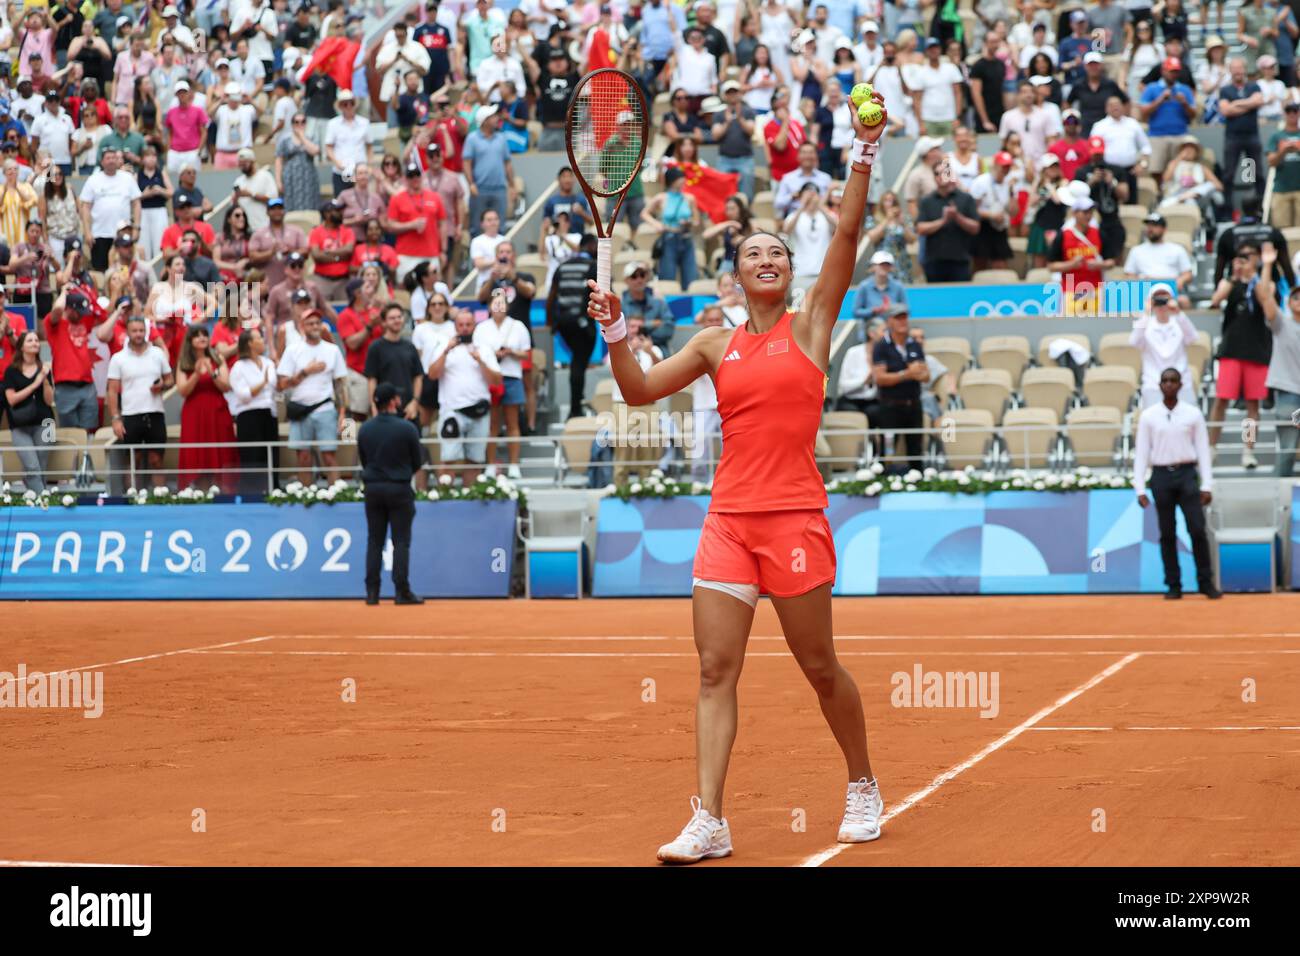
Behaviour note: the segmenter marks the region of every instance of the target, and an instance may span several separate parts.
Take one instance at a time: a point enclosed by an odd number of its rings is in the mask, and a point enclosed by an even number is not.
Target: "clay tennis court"
[[[358,602],[5,604],[3,670],[103,669],[104,714],[94,721],[76,711],[0,709],[8,768],[0,782],[0,859],[9,863],[403,865],[655,865],[654,852],[687,820],[694,783],[693,712],[697,673],[687,600],[515,602],[437,601],[418,608],[366,608]],[[701,866],[1092,865],[1300,864],[1300,595],[1164,601],[1157,597],[847,598],[834,602],[839,652],[862,689],[875,767],[886,802],[885,837],[871,844],[839,848],[833,841],[843,807],[844,767],[812,693],[786,650],[771,605],[761,602],[740,689],[741,719],[724,808],[733,828],[736,856]],[[997,671],[1000,681],[1000,712],[982,719],[975,708],[894,708],[890,676],[919,664],[927,671]],[[1243,680],[1255,681],[1257,701],[1242,702]],[[356,703],[341,700],[348,677],[356,681]],[[206,817],[206,833],[191,830],[196,808]]]

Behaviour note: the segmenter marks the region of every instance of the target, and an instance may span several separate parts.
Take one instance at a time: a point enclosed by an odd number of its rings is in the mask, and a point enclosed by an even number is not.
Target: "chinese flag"
[[[685,174],[684,190],[695,198],[700,209],[708,215],[713,222],[725,221],[725,201],[737,192],[739,173],[723,173],[717,170],[694,163],[686,163],[679,166]]]
[[[585,72],[590,73],[598,69],[611,67],[617,65],[617,57],[611,48],[609,33],[602,29],[595,29],[592,34],[592,39],[589,49]]]
[[[344,89],[351,90],[353,83],[353,68],[360,44],[343,37],[329,37],[320,43],[307,65],[303,68],[298,77],[298,82],[303,83],[312,72],[318,71],[326,73],[333,78],[340,90]]]

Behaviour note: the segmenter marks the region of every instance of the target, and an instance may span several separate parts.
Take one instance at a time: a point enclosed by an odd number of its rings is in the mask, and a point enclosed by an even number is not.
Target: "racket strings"
[[[625,77],[612,71],[592,75],[585,80],[576,92],[569,123],[569,136],[576,173],[593,193],[603,196],[617,195],[629,187],[640,170],[644,151],[645,116],[643,98]]]

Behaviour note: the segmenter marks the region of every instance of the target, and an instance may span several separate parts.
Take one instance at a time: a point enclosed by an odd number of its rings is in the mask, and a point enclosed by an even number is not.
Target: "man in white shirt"
[[[815,52],[816,58],[827,63],[833,63],[836,49],[843,42],[848,42],[851,49],[851,41],[840,28],[829,22],[829,9],[826,2],[817,2],[813,6],[808,25],[815,35]]]
[[[1039,161],[1061,132],[1059,121],[1053,117],[1051,112],[1038,105],[1034,85],[1027,80],[1019,83],[1017,90],[1017,100],[1015,108],[1004,113],[999,124],[999,136],[1004,142],[1011,131],[1019,135],[1026,167],[1036,168]]]
[[[1190,300],[1184,291],[1193,279],[1194,268],[1187,250],[1180,245],[1165,241],[1166,219],[1156,211],[1145,217],[1146,240],[1131,249],[1125,261],[1124,272],[1135,279],[1156,279],[1175,280],[1179,303],[1185,310],[1191,307]]]
[[[970,195],[976,202],[980,220],[980,230],[975,239],[972,250],[975,270],[990,268],[998,269],[1005,268],[1012,256],[1009,240],[1008,226],[1015,207],[1010,171],[1014,161],[1013,157],[1004,150],[994,155],[990,171],[977,176],[972,183]]]
[[[108,269],[110,251],[120,223],[127,219],[137,231],[141,220],[141,193],[135,176],[121,170],[122,153],[119,149],[106,149],[101,160],[101,168],[88,177],[80,193],[83,236],[92,238],[91,260],[92,269],[103,272]]]
[[[1122,180],[1128,182],[1130,194],[1136,196],[1136,176],[1146,172],[1152,153],[1152,146],[1141,124],[1125,112],[1125,104],[1117,95],[1107,99],[1106,107],[1107,115],[1093,125],[1090,137],[1101,137],[1105,144],[1104,163],[1124,172]]]
[[[492,42],[493,55],[481,63],[475,75],[475,80],[479,90],[487,102],[500,102],[500,95],[496,88],[501,82],[508,81],[513,84],[519,97],[526,95],[526,83],[523,69],[518,60],[508,55],[508,47],[504,37],[495,37]]]
[[[196,49],[196,41],[192,30],[180,22],[179,11],[175,5],[168,4],[164,7],[162,15],[165,23],[165,28],[159,37],[160,42],[163,37],[170,36],[182,49],[186,53],[193,53]]]
[[[256,168],[255,153],[250,147],[239,151],[238,156],[239,167],[241,174],[233,183],[234,197],[245,212],[249,229],[255,232],[269,225],[269,218],[267,204],[270,200],[279,196],[279,191],[270,167]]]
[[[480,467],[486,460],[486,442],[490,421],[490,394],[488,386],[502,384],[502,374],[494,353],[474,342],[475,320],[471,310],[461,309],[455,317],[456,333],[427,371],[428,377],[439,382],[439,434],[442,439],[441,456],[444,467],[441,473],[453,479],[459,474],[465,487],[472,485],[479,475]]]
[[[352,175],[356,164],[368,162],[370,146],[369,137],[369,121],[357,115],[356,97],[351,90],[344,89],[339,92],[336,102],[341,114],[330,119],[326,127],[325,140],[325,152],[332,169],[334,194],[337,196],[352,185]]]
[[[163,445],[168,442],[162,394],[173,385],[173,374],[166,352],[148,342],[146,321],[143,317],[136,316],[126,320],[127,346],[113,355],[108,364],[106,402],[118,446]],[[135,474],[144,470],[140,465],[146,464],[155,487],[162,487],[166,481],[163,471],[164,449],[159,447],[146,449],[131,456],[133,471],[130,481],[132,487],[140,487]]]
[[[1012,44],[1020,47],[1018,63],[1021,70],[1027,71],[1031,60],[1040,52],[1050,59],[1054,70],[1059,62],[1059,53],[1050,36],[1045,25],[1041,23],[1034,23],[1031,29],[1025,22],[1019,22],[1013,27],[1008,39]],[[1018,43],[1018,37],[1027,32],[1031,35],[1028,43]]]
[[[696,27],[691,27],[686,34],[687,43],[674,52],[671,59],[675,67],[672,71],[673,85],[682,90],[697,101],[692,107],[698,110],[698,100],[714,93],[718,87],[717,62],[705,45],[703,32]]]
[[[884,54],[883,47],[879,42],[879,25],[873,20],[869,20],[862,27],[863,41],[853,47],[854,58],[861,67],[863,75],[867,75],[878,67],[883,61]]]
[[[216,128],[216,154],[213,162],[217,169],[233,169],[238,167],[238,154],[241,149],[253,147],[253,131],[257,122],[257,109],[249,100],[247,92],[240,84],[232,82],[225,87],[225,97],[215,106],[214,117]]]
[[[304,312],[301,321],[302,339],[286,346],[277,368],[278,390],[285,393],[289,406],[289,448],[296,450],[300,481],[305,485],[311,484],[313,451],[319,451],[327,483],[331,480],[336,461],[337,440],[343,429],[347,407],[346,395],[347,369],[342,352],[334,343],[323,340],[321,312],[313,307]],[[295,420],[295,404],[303,414]]]
[[[408,26],[404,20],[398,20],[386,37],[376,58],[374,69],[383,76],[380,89],[380,99],[386,103],[391,103],[403,88],[403,78],[412,71],[422,78],[428,71],[431,64],[430,56],[424,46],[412,38]],[[480,65],[480,69],[487,67],[485,63]],[[482,92],[482,81],[480,76],[479,83]],[[522,71],[520,86],[522,90]]]
[[[248,45],[248,56],[262,63],[264,77],[273,73],[274,50],[272,45],[279,37],[278,20],[269,0],[260,0],[260,2],[239,2],[232,9],[229,34],[232,39],[237,38],[250,29],[257,31],[245,41]],[[238,53],[239,59],[245,59],[245,53]]]
[[[951,136],[956,119],[964,110],[962,88],[964,78],[954,63],[943,56],[942,43],[938,38],[928,37],[925,48],[926,62],[914,70],[907,78],[924,131],[928,136],[945,137]]]
[[[1178,399],[1182,381],[1178,370],[1170,368],[1161,373],[1160,385],[1163,401],[1146,409],[1139,418],[1133,481],[1139,505],[1145,509],[1154,497],[1158,517],[1161,553],[1165,573],[1166,599],[1180,599],[1182,594],[1176,531],[1176,509],[1181,508],[1191,542],[1200,592],[1213,600],[1222,596],[1215,583],[1203,508],[1211,502],[1212,472],[1207,427],[1204,417],[1196,406]],[[1149,465],[1151,471],[1149,492],[1146,472]]]
[[[252,97],[256,97],[262,90],[269,75],[261,60],[255,57],[249,50],[248,41],[240,40],[235,45],[236,55],[230,62],[232,81],[237,83]]]
[[[521,322],[508,316],[509,302],[506,289],[500,287],[492,290],[489,302],[489,320],[477,324],[473,334],[473,343],[486,353],[492,354],[497,360],[505,390],[500,403],[492,409],[490,434],[495,437],[499,432],[501,420],[505,421],[507,437],[517,439],[520,435],[519,413],[526,400],[523,376],[522,360],[531,355],[532,342],[528,330]],[[508,475],[512,480],[521,478],[519,463],[520,443],[516,439],[507,445],[509,459]],[[488,477],[495,477],[495,441],[489,440],[486,451]]]
[[[778,220],[782,220],[792,212],[798,201],[799,194],[806,183],[813,183],[817,188],[820,195],[825,199],[831,183],[831,177],[818,168],[818,151],[815,143],[805,142],[798,148],[799,167],[783,176],[779,184],[773,203]]]
[[[52,161],[62,169],[65,176],[71,175],[72,161],[70,146],[74,129],[70,116],[60,107],[58,91],[50,89],[45,96],[45,107],[32,123],[28,131],[31,142],[31,149],[33,154],[42,149],[48,150]]]

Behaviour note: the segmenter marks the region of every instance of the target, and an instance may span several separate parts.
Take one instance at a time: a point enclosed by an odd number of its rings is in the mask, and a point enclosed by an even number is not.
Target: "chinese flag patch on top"
[[[788,352],[788,339],[782,339],[773,341],[768,343],[767,350],[767,355],[770,356]]]

